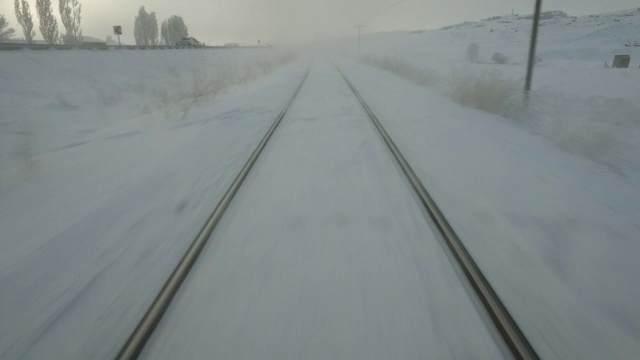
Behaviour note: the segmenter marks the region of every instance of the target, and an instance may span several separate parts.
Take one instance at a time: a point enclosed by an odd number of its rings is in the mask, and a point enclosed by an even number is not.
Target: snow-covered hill
[[[440,65],[466,59],[464,52],[471,41],[480,44],[482,62],[491,62],[492,53],[498,51],[508,56],[510,64],[524,64],[527,58],[532,24],[532,15],[509,14],[447,26],[436,30],[426,30],[387,32],[364,34],[362,40],[362,52],[370,54],[391,54],[399,56],[413,56],[427,59],[444,61]],[[637,68],[640,63],[640,46],[632,46],[640,43],[640,8],[609,13],[576,17],[561,11],[550,11],[542,13],[539,32],[537,56],[541,62],[540,66],[569,66],[603,67],[606,60],[610,65],[614,54],[629,54],[632,58],[630,66]],[[348,38],[338,42],[343,53],[354,53],[356,39]]]
[[[159,52],[139,51],[94,51],[80,50],[58,51],[6,51],[0,54],[0,114],[0,189],[5,183],[19,181],[33,158],[46,153],[84,143],[98,132],[120,131],[122,127],[130,128],[134,123],[146,127],[144,117],[153,117],[156,124],[166,117],[177,116],[202,100],[211,98],[227,86],[249,81],[267,73],[288,60],[280,52],[261,49],[223,52],[215,51],[165,50]]]
[[[360,59],[367,58],[369,63],[387,64],[387,68],[415,81],[438,89],[443,94],[467,106],[471,106],[500,115],[539,135],[568,152],[603,164],[615,173],[640,185],[640,46],[634,46],[640,39],[640,8],[603,14],[579,17],[571,16],[561,11],[546,11],[542,15],[530,105],[524,108],[523,92],[532,23],[532,15],[509,14],[432,30],[386,32],[363,34]],[[351,37],[329,42],[325,45],[344,55],[357,57],[357,37]],[[615,54],[628,54],[631,58],[629,69],[610,69]],[[478,44],[478,59],[472,63],[466,53],[471,44]],[[498,52],[508,58],[505,65],[494,64],[492,58]]]
[[[548,11],[541,14],[538,55],[542,60],[549,59],[581,60],[595,63],[600,66],[604,61],[610,61],[613,53],[632,53],[640,55],[640,43],[637,49],[633,49],[633,45],[640,42],[640,8],[603,14],[578,17],[572,16],[562,11]],[[532,15],[512,15],[496,16],[473,22],[467,22],[445,27],[439,30],[447,32],[453,37],[476,41],[484,43],[511,53],[515,61],[520,62],[526,60],[523,56],[519,45],[528,45],[530,37]],[[636,64],[640,63],[636,57]]]

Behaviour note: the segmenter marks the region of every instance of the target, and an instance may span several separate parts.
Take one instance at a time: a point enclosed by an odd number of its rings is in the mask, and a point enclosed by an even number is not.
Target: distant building
[[[106,46],[107,42],[94,37],[86,36],[82,36],[82,45],[95,46]]]

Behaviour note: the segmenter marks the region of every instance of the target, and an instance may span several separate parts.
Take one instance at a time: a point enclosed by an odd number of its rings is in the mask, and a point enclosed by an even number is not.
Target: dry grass
[[[432,80],[432,76],[429,72],[419,69],[409,62],[397,57],[377,57],[368,55],[361,58],[361,62],[381,69],[392,73],[398,76],[412,81],[420,85],[425,86],[430,84]]]
[[[576,99],[568,98],[562,94],[542,91],[535,91],[525,105],[522,83],[503,77],[497,69],[480,72],[459,70],[446,82],[446,86],[428,73],[420,70],[400,58],[367,56],[360,59],[367,64],[385,70],[423,85],[430,85],[458,104],[501,116],[522,126],[568,152],[605,165],[618,174],[625,175],[640,168],[638,140],[640,124],[637,115],[640,111],[636,105],[626,100],[604,98]]]
[[[190,78],[173,74],[173,78],[168,81],[166,85],[156,90],[158,104],[152,107],[162,110],[166,117],[170,117],[178,111],[182,113],[182,119],[186,116],[190,109],[201,103],[212,100],[222,91],[231,86],[250,83],[261,77],[271,73],[295,59],[291,53],[274,53],[238,62],[222,62],[211,65],[205,65],[192,69]]]
[[[450,94],[449,95],[452,100],[462,105],[476,108],[491,113],[505,115],[515,94],[519,94],[516,82],[502,79],[496,71],[490,71],[479,74],[463,73],[454,75],[451,82]]]

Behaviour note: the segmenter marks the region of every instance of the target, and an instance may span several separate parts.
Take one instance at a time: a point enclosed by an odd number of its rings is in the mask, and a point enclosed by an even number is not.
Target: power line
[[[361,43],[361,29],[366,26],[364,25],[357,25],[356,28],[358,28],[358,56],[360,55]]]
[[[382,11],[373,16],[367,20],[362,22],[360,22],[360,24],[364,24],[369,22],[378,17],[382,15],[399,5],[405,1],[406,0],[400,0],[395,3]]]
[[[399,0],[393,4],[382,11],[371,17],[367,20],[359,23],[360,24],[355,27],[358,28],[358,55],[360,55],[361,43],[361,33],[362,29],[366,26],[365,24],[386,13],[391,10],[405,1],[406,0]]]

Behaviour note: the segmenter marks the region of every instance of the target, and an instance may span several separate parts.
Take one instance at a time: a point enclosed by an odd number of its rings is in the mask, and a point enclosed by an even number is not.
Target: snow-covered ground
[[[532,19],[521,15],[506,15],[435,30],[365,34],[362,38],[362,56],[409,65],[413,70],[407,76],[421,81],[425,79],[442,94],[459,97],[460,87],[470,89],[479,84],[469,98],[461,100],[472,103],[485,102],[483,108],[508,118],[566,151],[599,162],[636,184],[640,182],[640,46],[626,47],[640,41],[640,8],[618,12],[577,18],[560,12],[554,12],[547,15],[541,24],[531,100],[527,111],[522,110],[522,98]],[[357,39],[350,38],[326,43],[327,47],[342,54],[353,56]],[[629,69],[605,69],[605,62],[611,67],[615,53],[631,55]],[[472,64],[465,53],[472,42],[479,45],[479,60]],[[508,57],[508,65],[493,65],[492,57],[497,51]],[[505,88],[507,96],[497,94]]]
[[[394,161],[340,74],[326,61],[316,62],[298,97],[213,236],[216,245],[209,246],[146,349],[144,357],[150,359],[215,358],[260,359],[412,359],[428,355],[436,359],[459,358],[499,359],[503,356],[478,312],[399,172],[395,171]]]
[[[543,21],[530,105],[524,109],[521,96],[530,20],[514,14],[439,30],[364,35],[362,47],[370,62],[390,58],[390,73],[352,59],[335,58],[376,112],[543,358],[556,359],[634,358],[640,351],[640,262],[640,68],[640,49],[623,45],[640,39],[640,8],[623,12],[579,18],[556,12]],[[0,358],[113,358],[216,203],[306,71],[308,63],[275,51],[245,49],[236,51],[30,51],[0,52]],[[214,236],[219,236],[203,255],[147,351],[148,357],[176,357],[184,344],[198,343],[210,358],[211,348],[230,358],[372,357],[495,358],[500,354],[449,263],[375,135],[366,125],[361,111],[327,61],[315,61],[309,82],[280,128]],[[314,47],[313,52],[353,55],[355,39],[349,38]],[[614,54],[627,51],[632,57],[630,69],[606,69]],[[472,41],[480,46],[480,61],[471,64],[464,54]],[[460,106],[459,91],[470,89],[474,107]],[[491,55],[499,50],[510,59],[507,65],[491,65]],[[207,316],[188,312],[190,308],[212,310]]]
[[[159,107],[159,90],[179,91],[176,78],[189,90],[193,70],[215,72],[233,62],[253,65],[268,61],[277,64],[281,55],[270,53],[164,52],[24,52],[0,53],[2,86],[0,97],[2,160],[0,167],[0,302],[0,358],[80,359],[113,358],[217,202],[297,84],[305,69],[296,65],[248,84],[221,90],[216,97],[190,107],[186,117],[181,98]],[[103,103],[102,93],[116,98]],[[57,99],[66,98],[67,106]]]

